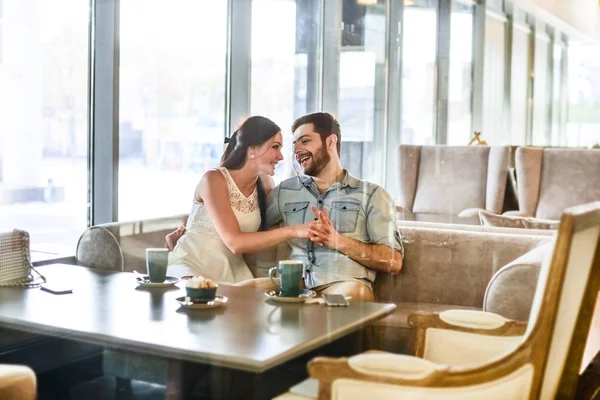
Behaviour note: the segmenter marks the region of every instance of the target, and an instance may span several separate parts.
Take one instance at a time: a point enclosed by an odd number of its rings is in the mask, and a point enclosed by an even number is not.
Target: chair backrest
[[[141,272],[146,271],[145,260],[145,248],[160,247],[166,247],[165,236],[181,225],[186,223],[187,214],[176,216],[128,222],[121,222],[98,225],[85,231],[79,241],[77,249],[77,256],[78,264],[98,268],[105,268],[130,272],[134,270]]]
[[[509,149],[505,147],[471,146],[422,146],[400,145],[398,149],[398,172],[399,192],[398,205],[414,213],[428,213],[458,215],[461,211],[472,208],[480,208],[496,213],[501,213],[505,194],[509,157]]]
[[[76,250],[76,260],[77,264],[92,268],[105,269],[119,271],[123,271],[124,265],[124,258],[118,240],[112,232],[103,226],[94,226],[87,229],[82,234],[79,239]]]
[[[600,202],[569,208],[563,213],[552,256],[546,260],[541,269],[523,347],[529,355],[529,360],[535,367],[533,393],[532,398],[548,399],[573,397],[585,344],[600,284]]]
[[[529,215],[545,219],[558,219],[562,211],[568,207],[600,200],[600,151],[596,149],[542,148],[527,148],[516,149],[515,163],[517,179],[519,206],[520,211]]]

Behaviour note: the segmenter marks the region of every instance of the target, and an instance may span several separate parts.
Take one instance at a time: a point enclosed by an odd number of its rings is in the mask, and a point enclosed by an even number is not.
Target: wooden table
[[[177,360],[181,360],[258,373],[265,371],[350,333],[392,312],[396,305],[353,301],[349,307],[329,308],[323,305],[306,305],[274,303],[255,289],[221,285],[216,293],[229,297],[226,307],[208,310],[183,310],[174,299],[185,294],[183,283],[172,289],[139,289],[133,275],[129,273],[105,271],[64,264],[54,264],[38,268],[50,283],[64,283],[73,288],[73,294],[55,295],[36,289],[0,288],[0,325],[43,334],[67,336],[73,339],[99,344],[108,347]]]

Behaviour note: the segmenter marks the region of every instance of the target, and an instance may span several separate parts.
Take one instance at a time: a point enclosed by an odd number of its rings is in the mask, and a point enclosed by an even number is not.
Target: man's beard
[[[331,159],[331,157],[327,151],[323,143],[321,147],[315,154],[312,154],[312,159],[310,165],[302,172],[306,175],[311,176],[316,176],[321,173],[326,166],[327,166]]]

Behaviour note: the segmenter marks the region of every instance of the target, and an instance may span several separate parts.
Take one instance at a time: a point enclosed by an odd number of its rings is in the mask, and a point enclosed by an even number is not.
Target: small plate
[[[143,275],[136,278],[136,280],[140,287],[155,288],[160,288],[169,287],[173,286],[181,280],[176,277],[170,276],[166,276],[165,281],[157,283],[153,283],[149,281],[149,275]]]
[[[182,296],[175,299],[182,307],[192,309],[210,309],[219,307],[228,302],[228,298],[225,296],[221,296],[217,295],[214,300],[210,301],[200,300],[196,300],[192,301],[191,300],[186,300],[186,296]]]
[[[273,290],[266,291],[265,294],[268,298],[278,302],[291,303],[300,303],[312,298],[316,296],[316,293],[312,290],[306,289],[301,291],[300,295],[296,297],[288,297],[280,296],[277,291]]]

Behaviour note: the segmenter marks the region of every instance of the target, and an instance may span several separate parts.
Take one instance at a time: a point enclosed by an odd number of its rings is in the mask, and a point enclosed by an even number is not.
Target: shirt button
[[[346,210],[348,208],[345,206],[341,209]]]
[[[295,212],[296,210],[296,208],[292,208],[294,209],[291,211]]]
[[[321,204],[324,202],[322,200],[318,200],[318,203]]]

